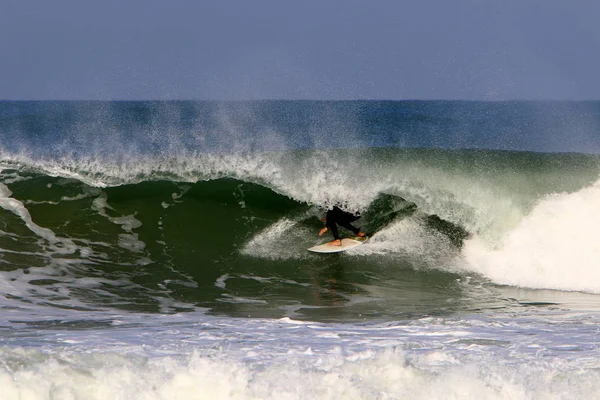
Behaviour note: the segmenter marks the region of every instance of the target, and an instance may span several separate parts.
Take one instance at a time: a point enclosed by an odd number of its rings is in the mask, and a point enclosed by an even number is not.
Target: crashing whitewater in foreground
[[[0,378],[6,398],[60,399],[285,398],[600,398],[598,340],[600,333],[600,242],[596,241],[600,217],[600,157],[591,154],[599,151],[599,103],[358,102],[271,102],[243,103],[183,102],[0,102],[0,307],[1,317]],[[330,203],[363,215],[358,222],[373,233],[368,243],[346,254],[322,257],[305,251],[318,242],[319,218]]]

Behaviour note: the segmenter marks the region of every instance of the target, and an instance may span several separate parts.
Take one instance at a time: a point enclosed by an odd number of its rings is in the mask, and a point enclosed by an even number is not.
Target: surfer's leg
[[[366,235],[357,228],[350,223],[355,221],[361,217],[344,211],[336,207],[332,208],[334,209],[328,211],[327,216],[327,227],[331,229],[330,225],[335,227],[335,238],[338,239],[339,237],[336,224],[341,226],[346,229],[361,237]]]
[[[355,227],[351,223],[357,220],[360,217],[349,213],[344,212],[340,210],[340,211],[337,216],[337,224],[352,232],[356,235],[358,235],[360,231],[360,229]]]
[[[354,227],[350,222],[346,221],[338,221],[338,224],[346,229],[347,229],[351,231],[356,235],[357,235],[360,233],[361,233],[359,228]]]
[[[326,227],[330,230],[333,235],[335,240],[339,240],[340,239],[338,230],[337,225],[334,219],[332,218],[328,218],[326,222]]]

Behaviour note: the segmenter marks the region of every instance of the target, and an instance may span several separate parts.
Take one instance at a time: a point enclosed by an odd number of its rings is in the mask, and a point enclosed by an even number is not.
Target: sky
[[[159,99],[242,100],[265,99],[377,99],[396,100],[419,99],[510,100],[600,100],[600,1],[596,0],[172,0],[51,0],[0,0],[0,99],[11,100],[53,99],[126,100]]]

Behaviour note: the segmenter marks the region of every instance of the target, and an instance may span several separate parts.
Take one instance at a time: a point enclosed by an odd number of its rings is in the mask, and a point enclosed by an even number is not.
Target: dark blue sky
[[[600,1],[596,0],[369,0],[311,0],[297,1],[275,0],[125,0],[121,1],[43,0],[0,0],[0,99],[7,99],[459,99],[540,99],[567,100],[600,99]]]

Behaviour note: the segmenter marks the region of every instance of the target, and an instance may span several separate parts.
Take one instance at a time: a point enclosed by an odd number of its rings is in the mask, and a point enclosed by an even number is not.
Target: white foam
[[[222,302],[234,303],[245,304],[267,304],[267,301],[260,299],[245,298],[243,297],[235,296],[228,294],[222,294],[222,298],[218,298],[217,301]]]
[[[22,202],[11,197],[12,193],[5,184],[0,183],[0,207],[15,214],[21,218],[25,224],[33,233],[46,240],[51,246],[53,251],[58,253],[69,254],[76,252],[77,247],[72,240],[64,238],[60,238],[50,229],[42,227],[34,223],[29,212]]]
[[[10,184],[18,182],[27,181],[33,178],[27,176],[23,176],[19,174],[16,172],[12,172],[8,173],[3,171],[3,167],[1,163],[0,164],[0,179],[2,183],[6,184]]]
[[[243,246],[241,253],[249,256],[272,259],[282,259],[301,258],[306,256],[306,248],[310,247],[307,242],[307,238],[310,234],[304,229],[298,227],[297,223],[287,218],[282,218],[254,236],[252,239]]]
[[[600,293],[600,240],[598,240],[598,230],[600,226],[600,180],[593,185],[577,192],[550,195],[540,201],[530,214],[525,217],[495,248],[482,240],[475,238],[466,243],[464,253],[469,268],[482,274],[497,283],[527,287],[587,291]]]
[[[230,278],[229,274],[225,274],[221,276],[217,278],[217,279],[215,282],[215,286],[220,288],[225,289],[226,287],[226,281]]]
[[[100,192],[98,196],[92,203],[92,209],[112,223],[120,226],[127,233],[122,233],[118,235],[118,245],[123,248],[136,253],[142,252],[146,248],[146,244],[139,239],[139,234],[132,231],[142,226],[142,222],[133,215],[128,215],[116,217],[110,216],[106,210],[116,211],[108,204],[106,192]],[[142,264],[146,263],[144,260]]]
[[[144,250],[146,246],[144,242],[139,240],[137,233],[129,234],[131,233],[123,233],[118,235],[118,245],[123,248],[129,250],[133,252],[140,252]]]
[[[365,244],[354,249],[354,253],[364,255],[398,255],[407,258],[413,258],[417,260],[417,265],[428,264],[431,266],[438,266],[447,264],[456,254],[455,248],[446,237],[439,233],[425,227],[421,219],[409,217],[394,223],[372,236]]]
[[[66,348],[62,351],[47,353],[34,349],[1,349],[0,354],[6,362],[0,367],[0,381],[5,399],[75,399],[98,400],[128,398],[144,400],[189,399],[375,399],[409,398],[414,399],[567,399],[596,398],[600,392],[600,374],[591,366],[582,369],[563,361],[550,359],[524,364],[516,360],[495,360],[483,351],[476,351],[471,361],[465,361],[439,350],[426,350],[412,354],[398,349],[368,350],[346,354],[342,348],[325,355],[310,346],[289,350],[285,358],[272,362],[255,362],[264,354],[247,348],[244,353],[250,363],[224,352],[197,349],[171,356],[151,357],[135,352],[75,352]],[[79,342],[64,339],[65,346]]]

